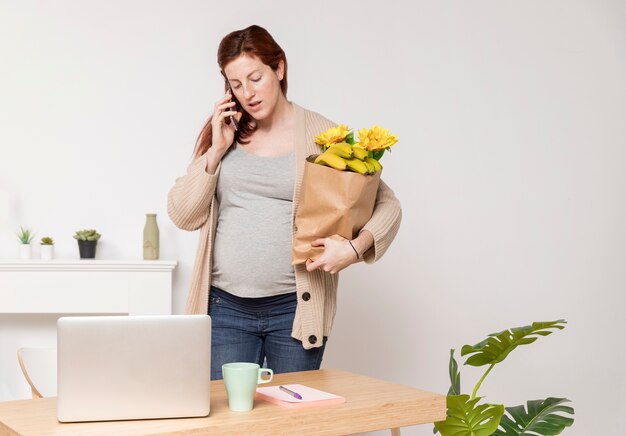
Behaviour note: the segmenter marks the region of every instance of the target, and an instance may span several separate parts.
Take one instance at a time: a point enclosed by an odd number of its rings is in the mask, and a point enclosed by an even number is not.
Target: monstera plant
[[[570,401],[565,398],[549,398],[542,400],[528,400],[525,409],[524,405],[508,407],[498,404],[480,403],[482,397],[478,397],[478,391],[483,381],[496,365],[504,360],[514,350],[520,346],[533,343],[541,336],[548,336],[556,330],[563,330],[566,320],[558,320],[549,322],[535,322],[531,325],[513,328],[488,335],[488,338],[474,345],[464,345],[461,350],[461,356],[469,356],[464,364],[477,367],[486,366],[485,372],[475,385],[471,395],[461,393],[461,383],[458,365],[454,357],[454,348],[450,353],[449,369],[451,384],[447,398],[447,416],[445,421],[436,422],[434,433],[441,432],[442,436],[513,436],[518,435],[547,436],[558,435],[567,427],[572,426],[574,419],[568,416],[574,414],[574,408],[563,404]]]

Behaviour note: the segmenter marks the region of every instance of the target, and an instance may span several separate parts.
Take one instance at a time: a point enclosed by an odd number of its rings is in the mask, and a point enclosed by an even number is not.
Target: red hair
[[[276,42],[267,30],[257,25],[252,25],[244,29],[231,32],[222,39],[218,48],[217,59],[219,66],[222,72],[227,64],[243,55],[255,57],[276,71],[283,60],[284,74],[280,84],[283,95],[287,96],[287,61],[284,51]],[[255,131],[256,127],[251,116],[242,109],[242,116],[238,124],[238,129],[235,133],[234,141],[245,144],[250,142],[245,140]],[[212,114],[199,134],[194,151],[196,157],[200,156],[206,152],[212,144]],[[225,80],[224,85],[224,93],[229,87]]]

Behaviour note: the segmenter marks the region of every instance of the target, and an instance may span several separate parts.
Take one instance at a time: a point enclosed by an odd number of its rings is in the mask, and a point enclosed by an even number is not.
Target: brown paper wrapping
[[[349,171],[343,171],[313,163],[317,155],[312,155],[306,158],[299,204],[295,217],[296,233],[293,240],[292,259],[292,264],[305,263],[308,258],[314,260],[322,254],[324,247],[312,247],[311,242],[319,238],[324,238],[337,234],[349,239],[354,239],[370,218],[374,208],[381,172],[379,171],[372,175],[365,175]]]

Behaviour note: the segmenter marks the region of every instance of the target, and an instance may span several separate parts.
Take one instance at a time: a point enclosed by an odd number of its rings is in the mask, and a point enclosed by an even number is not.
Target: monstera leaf
[[[460,372],[458,368],[458,364],[454,358],[454,349],[450,349],[449,373],[451,383],[451,387],[450,387],[447,395],[461,395],[461,385]]]
[[[535,322],[529,326],[519,327],[497,333],[490,334],[488,338],[481,342],[473,346],[467,345],[462,346],[461,356],[471,355],[464,363],[473,366],[481,366],[489,364],[494,365],[504,360],[513,350],[519,346],[533,343],[540,336],[546,336],[552,333],[551,329],[564,329],[565,320],[559,320],[548,322]]]
[[[454,357],[454,349],[451,349],[450,352],[449,369],[449,373],[451,384],[447,395],[461,395],[460,372],[458,368],[458,364]],[[438,431],[436,427],[433,428],[433,432],[435,435]]]
[[[521,435],[534,436],[538,435],[545,436],[559,435],[566,427],[570,427],[573,423],[575,419],[556,414],[559,413],[574,414],[574,408],[562,404],[570,401],[565,398],[551,398],[543,400],[532,400],[527,402],[527,412],[523,405],[512,407],[507,407],[506,410],[511,417],[504,415],[500,423],[500,428],[493,434],[496,436],[514,436]]]
[[[504,405],[485,404],[477,405],[479,398],[470,399],[469,395],[449,395],[447,398],[447,417],[445,421],[436,422],[434,427],[444,436],[487,436],[493,434],[498,427],[501,418],[504,413]]]

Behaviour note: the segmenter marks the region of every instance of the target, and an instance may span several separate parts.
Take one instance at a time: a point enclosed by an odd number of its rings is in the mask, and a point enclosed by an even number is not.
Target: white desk
[[[178,262],[174,261],[154,261],[132,260],[125,261],[85,260],[0,260],[0,401],[28,397],[29,390],[21,375],[16,357],[16,350],[21,347],[56,347],[56,320],[60,315],[85,314],[111,314],[152,315],[171,314],[172,300],[172,273]]]

